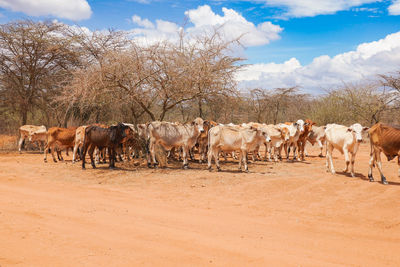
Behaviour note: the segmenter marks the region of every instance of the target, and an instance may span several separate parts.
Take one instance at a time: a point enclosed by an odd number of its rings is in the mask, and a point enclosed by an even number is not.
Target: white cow
[[[360,124],[356,123],[349,127],[341,125],[335,124],[330,124],[326,125],[325,133],[326,137],[326,147],[327,145],[326,162],[327,172],[331,171],[332,174],[335,174],[335,172],[332,160],[332,151],[335,149],[339,150],[345,157],[346,166],[344,170],[345,174],[347,172],[350,163],[349,152],[351,155],[351,176],[354,177],[354,167],[355,157],[360,143],[363,139],[362,132],[368,130],[368,127],[363,128]]]
[[[233,151],[240,150],[239,165],[239,170],[241,170],[242,162],[244,163],[245,171],[248,172],[247,159],[247,153],[250,151],[254,151],[256,147],[261,145],[265,142],[270,142],[270,138],[267,132],[262,130],[251,127],[237,127],[223,126],[219,125],[210,129],[208,139],[209,146],[208,157],[208,169],[211,170],[211,163],[213,158],[214,158],[218,171],[220,171],[219,159],[219,155],[220,151],[228,152]]]
[[[41,138],[38,137],[41,136],[45,135],[46,131],[47,131],[45,126],[44,125],[40,126],[30,125],[24,125],[19,128],[20,138],[18,144],[18,149],[20,153],[25,140],[28,139],[29,141],[30,136],[35,133],[39,133],[37,140],[38,138],[38,140],[40,151],[42,150],[42,143]],[[44,142],[47,141],[47,136],[44,140]]]
[[[189,150],[195,145],[197,140],[199,136],[204,130],[203,125],[204,122],[202,118],[197,118],[189,124],[179,124],[167,122],[162,122],[158,121],[152,122],[148,125],[148,131],[150,139],[149,144],[150,151],[151,157],[154,165],[156,164],[155,151],[155,144],[161,144],[166,150],[170,150],[175,147],[175,148],[182,147],[183,166],[184,170],[188,168],[188,162],[187,157],[189,154]]]

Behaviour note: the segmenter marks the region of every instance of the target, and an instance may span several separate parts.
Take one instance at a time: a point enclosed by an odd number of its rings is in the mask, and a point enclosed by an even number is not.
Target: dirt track
[[[80,164],[72,165],[69,158],[65,163],[43,163],[43,155],[28,153],[20,155],[16,153],[0,154],[0,266],[71,266],[198,265],[233,266],[264,265],[328,266],[341,265],[370,266],[385,265],[400,266],[400,180],[397,176],[397,163],[384,161],[384,169],[390,185],[384,186],[378,182],[370,183],[366,179],[369,153],[368,145],[363,144],[356,160],[357,179],[341,174],[333,175],[325,173],[325,158],[309,157],[306,162],[285,163],[270,163],[260,162],[250,164],[250,174],[236,172],[237,164],[222,164],[223,172],[207,172],[204,165],[190,164],[193,169],[185,171],[178,168],[163,170],[152,170],[127,164],[117,164],[121,169],[110,172],[104,164],[94,171],[89,164],[86,171],[80,170]],[[337,170],[344,169],[343,156],[336,152],[334,163]],[[317,150],[311,149],[309,154],[318,155]],[[375,169],[375,179],[379,181],[379,175]]]

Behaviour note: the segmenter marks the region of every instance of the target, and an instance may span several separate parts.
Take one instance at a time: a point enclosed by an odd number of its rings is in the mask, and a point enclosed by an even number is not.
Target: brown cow
[[[58,127],[53,127],[48,130],[47,135],[47,144],[45,148],[44,159],[45,162],[47,162],[47,155],[48,149],[52,149],[51,150],[52,157],[54,162],[57,162],[54,155],[54,151],[57,149],[65,149],[72,148],[74,147],[74,143],[76,131],[77,127],[62,128]]]
[[[316,124],[312,120],[308,119],[306,119],[304,125],[304,130],[299,136],[298,141],[297,139],[298,152],[299,156],[303,162],[305,159],[304,151],[308,136],[311,132],[312,130],[312,126]]]
[[[386,156],[389,161],[393,159],[397,156],[398,158],[398,165],[400,166],[400,126],[391,126],[380,123],[377,123],[369,129],[370,142],[371,148],[370,156],[368,177],[371,182],[374,181],[372,174],[372,169],[376,164],[380,173],[381,177],[381,182],[384,184],[388,184],[388,183],[382,171],[381,152],[383,152]],[[400,175],[400,168],[399,170],[399,177]]]
[[[88,126],[85,130],[85,136],[83,145],[81,153],[82,165],[82,169],[85,169],[85,157],[88,150],[92,167],[96,168],[93,157],[94,148],[98,147],[99,149],[107,147],[109,156],[109,168],[115,168],[115,155],[116,149],[121,143],[121,142],[126,135],[126,131],[127,129],[131,130],[130,127],[125,125],[119,122],[116,126],[111,126],[107,128],[103,128],[98,126]]]
[[[205,132],[202,132],[198,138],[197,142],[198,144],[199,159],[199,163],[201,163],[204,161],[206,161],[208,148],[208,133],[211,128],[219,124],[213,121],[209,121],[205,120],[203,125],[204,131]]]

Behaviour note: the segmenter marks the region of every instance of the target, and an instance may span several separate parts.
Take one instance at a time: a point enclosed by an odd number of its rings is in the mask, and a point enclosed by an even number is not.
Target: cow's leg
[[[346,165],[344,170],[342,171],[345,173],[349,172],[348,171],[349,166],[350,162],[349,153],[348,149],[345,145],[345,147],[343,147],[343,151],[345,159],[345,163]]]
[[[317,141],[320,149],[320,152],[319,157],[323,157],[323,145],[321,141],[321,140],[318,139]]]
[[[18,148],[20,154],[21,152],[21,150],[24,144],[25,138],[22,136],[21,136],[18,143]]]
[[[208,151],[208,163],[207,167],[209,171],[210,170],[212,169],[212,164],[213,150],[214,150],[211,146]]]
[[[47,144],[46,145],[44,149],[44,162],[47,162],[47,155],[49,147],[49,143]]]
[[[93,145],[91,145],[88,150],[88,152],[91,162],[91,164],[94,169],[96,168],[95,161],[93,155],[93,154],[96,149],[97,148]]]
[[[82,161],[82,169],[85,169],[85,159],[88,148],[88,145],[87,144],[83,144],[82,147],[81,153],[80,157]]]
[[[66,155],[69,156],[69,151],[68,153],[69,148],[67,146],[66,151]]]
[[[241,171],[243,162],[243,156],[242,152],[240,152],[239,157],[239,168],[238,166],[239,171]]]
[[[94,151],[95,157],[95,164],[99,164],[100,162],[100,151],[98,147],[96,147]]]
[[[283,147],[285,152],[286,158],[286,160],[290,160],[289,159],[290,145],[287,143],[285,143]]]
[[[56,149],[56,147],[54,143],[50,146],[49,147],[51,150],[51,154],[54,162],[58,162],[57,161],[55,157],[54,153]]]
[[[331,171],[332,174],[335,174],[335,172],[332,159],[332,153],[333,149],[334,149],[332,145],[328,144],[330,145],[327,145],[327,153],[326,162],[327,172]]]
[[[109,159],[110,162],[109,167],[110,169],[114,169],[115,167],[116,150],[115,147],[108,147],[108,151]]]
[[[380,154],[380,151],[377,151],[376,149],[375,154],[376,160],[376,164],[381,176],[381,180],[382,184],[388,184],[388,183],[384,175],[383,176],[382,165]]]
[[[185,169],[188,169],[188,154],[190,154],[190,150],[188,146],[189,145],[184,145],[182,148],[183,165],[184,170]]]
[[[293,145],[293,161],[297,160],[297,153],[296,155],[297,149],[297,143],[293,143],[292,147]]]
[[[375,151],[371,151],[370,156],[369,164],[368,177],[370,182],[373,182],[374,180],[372,172],[373,172],[373,168],[375,163]],[[374,149],[371,143],[371,150],[373,150]]]
[[[302,140],[301,145],[301,160],[304,161],[305,159],[305,152],[306,154],[305,146],[306,142],[305,141],[303,142]]]
[[[220,150],[218,149],[214,149],[214,158],[217,170],[218,171],[220,171],[221,170],[220,165],[219,158]]]
[[[243,163],[244,164],[244,168],[245,172],[249,172],[248,168],[247,159],[247,151],[245,150],[243,150],[241,151]]]
[[[157,166],[155,154],[155,146],[154,142],[151,142],[150,145],[150,152],[153,165],[155,167]]]
[[[355,159],[356,153],[352,152],[351,155],[351,176],[354,177],[355,177],[354,167],[355,161]]]
[[[76,161],[77,153],[79,145],[79,143],[75,143],[74,146],[73,152],[73,156],[72,163],[75,163]]]

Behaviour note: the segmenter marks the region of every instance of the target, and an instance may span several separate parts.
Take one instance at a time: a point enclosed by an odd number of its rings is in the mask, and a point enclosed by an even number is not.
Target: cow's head
[[[305,131],[307,132],[311,132],[312,130],[312,126],[316,124],[316,123],[309,119],[306,119],[304,125]]]
[[[305,122],[302,120],[301,119],[297,120],[294,124],[294,125],[301,133],[304,132],[304,128]]]
[[[266,142],[271,142],[271,140],[270,136],[266,130],[261,130],[261,132],[264,137]]]
[[[192,125],[194,125],[198,130],[198,131],[202,133],[203,131],[204,133],[204,123],[203,119],[198,117],[199,118],[197,118],[192,121]]]
[[[288,128],[284,127],[283,127],[278,130],[281,132],[281,136],[284,141],[288,141],[290,137],[290,133]]]
[[[111,130],[110,137],[110,141],[113,143],[120,143],[124,137],[125,138],[127,135],[128,134],[124,131],[131,128],[129,126],[125,125],[122,123],[118,123],[118,124],[114,126],[110,126],[109,129]]]
[[[348,128],[348,132],[352,132],[355,136],[357,142],[362,142],[363,140],[362,132],[365,131],[366,131],[370,128],[366,127],[364,127],[359,124],[360,123],[355,123]]]

